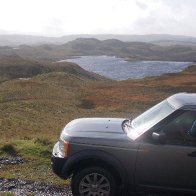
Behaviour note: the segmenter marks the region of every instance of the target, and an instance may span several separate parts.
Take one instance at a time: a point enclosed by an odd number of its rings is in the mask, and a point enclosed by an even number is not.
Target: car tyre
[[[71,185],[72,192],[73,196],[115,196],[116,194],[116,182],[112,174],[107,170],[103,168],[99,167],[89,167],[75,173],[72,178]]]

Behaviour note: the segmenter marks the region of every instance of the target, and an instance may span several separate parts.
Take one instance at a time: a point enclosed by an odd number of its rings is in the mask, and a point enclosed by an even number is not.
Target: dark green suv
[[[54,173],[64,179],[72,177],[71,188],[74,196],[109,196],[120,195],[135,191],[169,191],[187,193],[196,193],[196,94],[179,93],[170,97],[151,108],[133,120],[120,118],[83,118],[74,120],[67,124],[61,133],[59,141],[55,144],[52,155],[52,165]]]

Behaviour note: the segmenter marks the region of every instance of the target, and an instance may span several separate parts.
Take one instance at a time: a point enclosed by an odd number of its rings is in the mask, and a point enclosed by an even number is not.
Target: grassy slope
[[[11,79],[22,78],[30,78],[40,74],[55,72],[63,72],[76,75],[76,76],[84,78],[91,80],[106,80],[105,78],[96,74],[87,72],[76,64],[68,62],[56,63],[42,63],[30,60],[27,60],[17,56],[12,55],[7,57],[3,56],[4,57],[0,56],[0,82],[3,82]]]
[[[9,166],[0,169],[0,177],[17,178],[17,177],[35,180],[43,181],[54,184],[63,185],[65,182],[54,176],[51,171],[50,164],[50,156],[53,144],[57,141],[61,130],[65,124],[72,119],[80,117],[92,116],[130,117],[130,115],[134,116],[150,106],[170,95],[177,92],[196,92],[196,65],[179,74],[174,74],[157,77],[152,77],[141,80],[131,80],[118,82],[114,81],[90,81],[88,77],[80,77],[76,74],[72,73],[58,72],[52,72],[38,75],[28,80],[22,80],[16,79],[0,83],[0,135],[0,155],[11,155],[15,154],[23,157],[26,162],[22,165],[13,167]],[[10,144],[14,151],[4,147]]]

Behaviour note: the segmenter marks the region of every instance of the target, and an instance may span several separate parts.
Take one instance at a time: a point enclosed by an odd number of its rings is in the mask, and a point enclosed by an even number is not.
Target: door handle
[[[196,151],[194,151],[190,153],[187,155],[191,157],[196,157]]]

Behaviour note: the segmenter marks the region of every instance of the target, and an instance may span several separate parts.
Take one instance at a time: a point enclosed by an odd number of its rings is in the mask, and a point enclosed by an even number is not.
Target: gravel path
[[[11,180],[0,178],[0,195],[4,192],[10,192],[14,193],[15,196],[24,196],[28,195],[39,196],[62,196],[60,195],[67,196],[72,196],[71,192],[69,187],[61,188],[56,187],[54,186],[50,186],[43,183],[28,181],[24,181],[19,179]]]
[[[0,157],[0,170],[4,165],[8,165],[9,163],[9,165],[22,164],[24,162],[22,158],[20,157]]]

